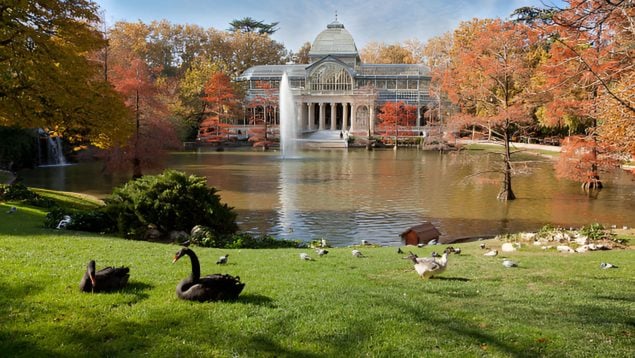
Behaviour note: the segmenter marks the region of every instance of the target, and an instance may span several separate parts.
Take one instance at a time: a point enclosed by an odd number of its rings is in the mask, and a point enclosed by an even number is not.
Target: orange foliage
[[[613,154],[613,150],[607,146],[595,141],[591,137],[577,136],[571,136],[566,138],[562,143],[562,150],[558,160],[555,164],[556,175],[560,178],[564,178],[583,183],[590,183],[599,182],[598,170],[614,168],[618,165],[619,161]]]

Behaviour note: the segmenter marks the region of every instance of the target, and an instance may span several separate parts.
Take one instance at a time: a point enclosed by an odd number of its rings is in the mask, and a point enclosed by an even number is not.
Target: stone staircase
[[[303,133],[302,137],[298,141],[301,146],[305,148],[347,148],[348,144],[345,138],[340,138],[341,131],[337,130],[318,130],[320,131],[307,132]]]

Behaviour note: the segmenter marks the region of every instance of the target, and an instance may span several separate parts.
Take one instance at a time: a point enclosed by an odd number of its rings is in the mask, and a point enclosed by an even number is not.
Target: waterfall
[[[69,165],[64,155],[62,141],[61,137],[57,136],[53,137],[46,131],[42,129],[38,129],[38,161],[40,166],[54,166]]]
[[[292,92],[290,86],[287,73],[284,71],[280,84],[279,100],[280,108],[280,146],[283,158],[293,158],[297,156],[297,148],[298,130],[295,104]]]

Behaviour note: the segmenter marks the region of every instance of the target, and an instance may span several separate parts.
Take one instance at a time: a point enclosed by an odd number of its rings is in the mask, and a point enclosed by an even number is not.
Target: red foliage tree
[[[219,142],[225,139],[229,134],[230,123],[229,123],[231,115],[235,112],[237,104],[237,100],[235,92],[230,79],[227,75],[221,72],[215,72],[206,83],[204,91],[205,95],[202,99],[209,104],[206,109],[206,116],[199,126],[199,139],[211,142]]]
[[[380,109],[380,113],[376,116],[382,121],[378,125],[379,129],[383,131],[387,136],[390,131],[393,131],[395,138],[395,146],[397,146],[399,133],[399,127],[406,127],[410,128],[416,124],[417,114],[417,107],[414,105],[410,105],[406,104],[402,101],[398,102],[387,102],[382,105]]]
[[[138,178],[142,176],[143,168],[152,168],[159,167],[168,149],[172,149],[178,146],[178,139],[173,124],[167,120],[167,111],[164,105],[157,100],[158,92],[153,80],[154,74],[142,60],[136,58],[124,65],[119,64],[112,67],[112,75],[108,78],[113,84],[116,90],[123,95],[127,106],[131,111],[131,116],[135,124],[135,132],[131,138],[121,139],[120,143],[106,152],[104,157],[107,167],[112,170],[125,170],[132,162],[132,178]]]
[[[616,167],[620,160],[613,155],[614,151],[609,146],[597,142],[591,138],[584,136],[569,136],[563,141],[561,153],[555,166],[557,176],[580,182],[584,190],[595,189],[601,189],[603,185],[598,174],[600,168]]]
[[[454,34],[453,47],[451,53],[451,63],[445,73],[446,77],[443,82],[444,89],[448,94],[450,99],[460,110],[460,114],[449,119],[459,126],[477,125],[487,129],[498,137],[504,147],[503,158],[503,185],[497,197],[502,200],[514,200],[515,196],[512,189],[512,168],[510,140],[517,128],[532,121],[531,109],[527,104],[529,86],[534,70],[537,37],[535,31],[525,25],[497,20],[475,20],[461,24]]]

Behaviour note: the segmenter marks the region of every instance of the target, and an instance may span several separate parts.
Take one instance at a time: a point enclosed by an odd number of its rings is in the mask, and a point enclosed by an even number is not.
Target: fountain
[[[280,146],[282,153],[282,157],[286,159],[297,157],[297,148],[298,130],[294,98],[290,86],[287,73],[284,71],[280,84],[279,98],[280,112]]]

